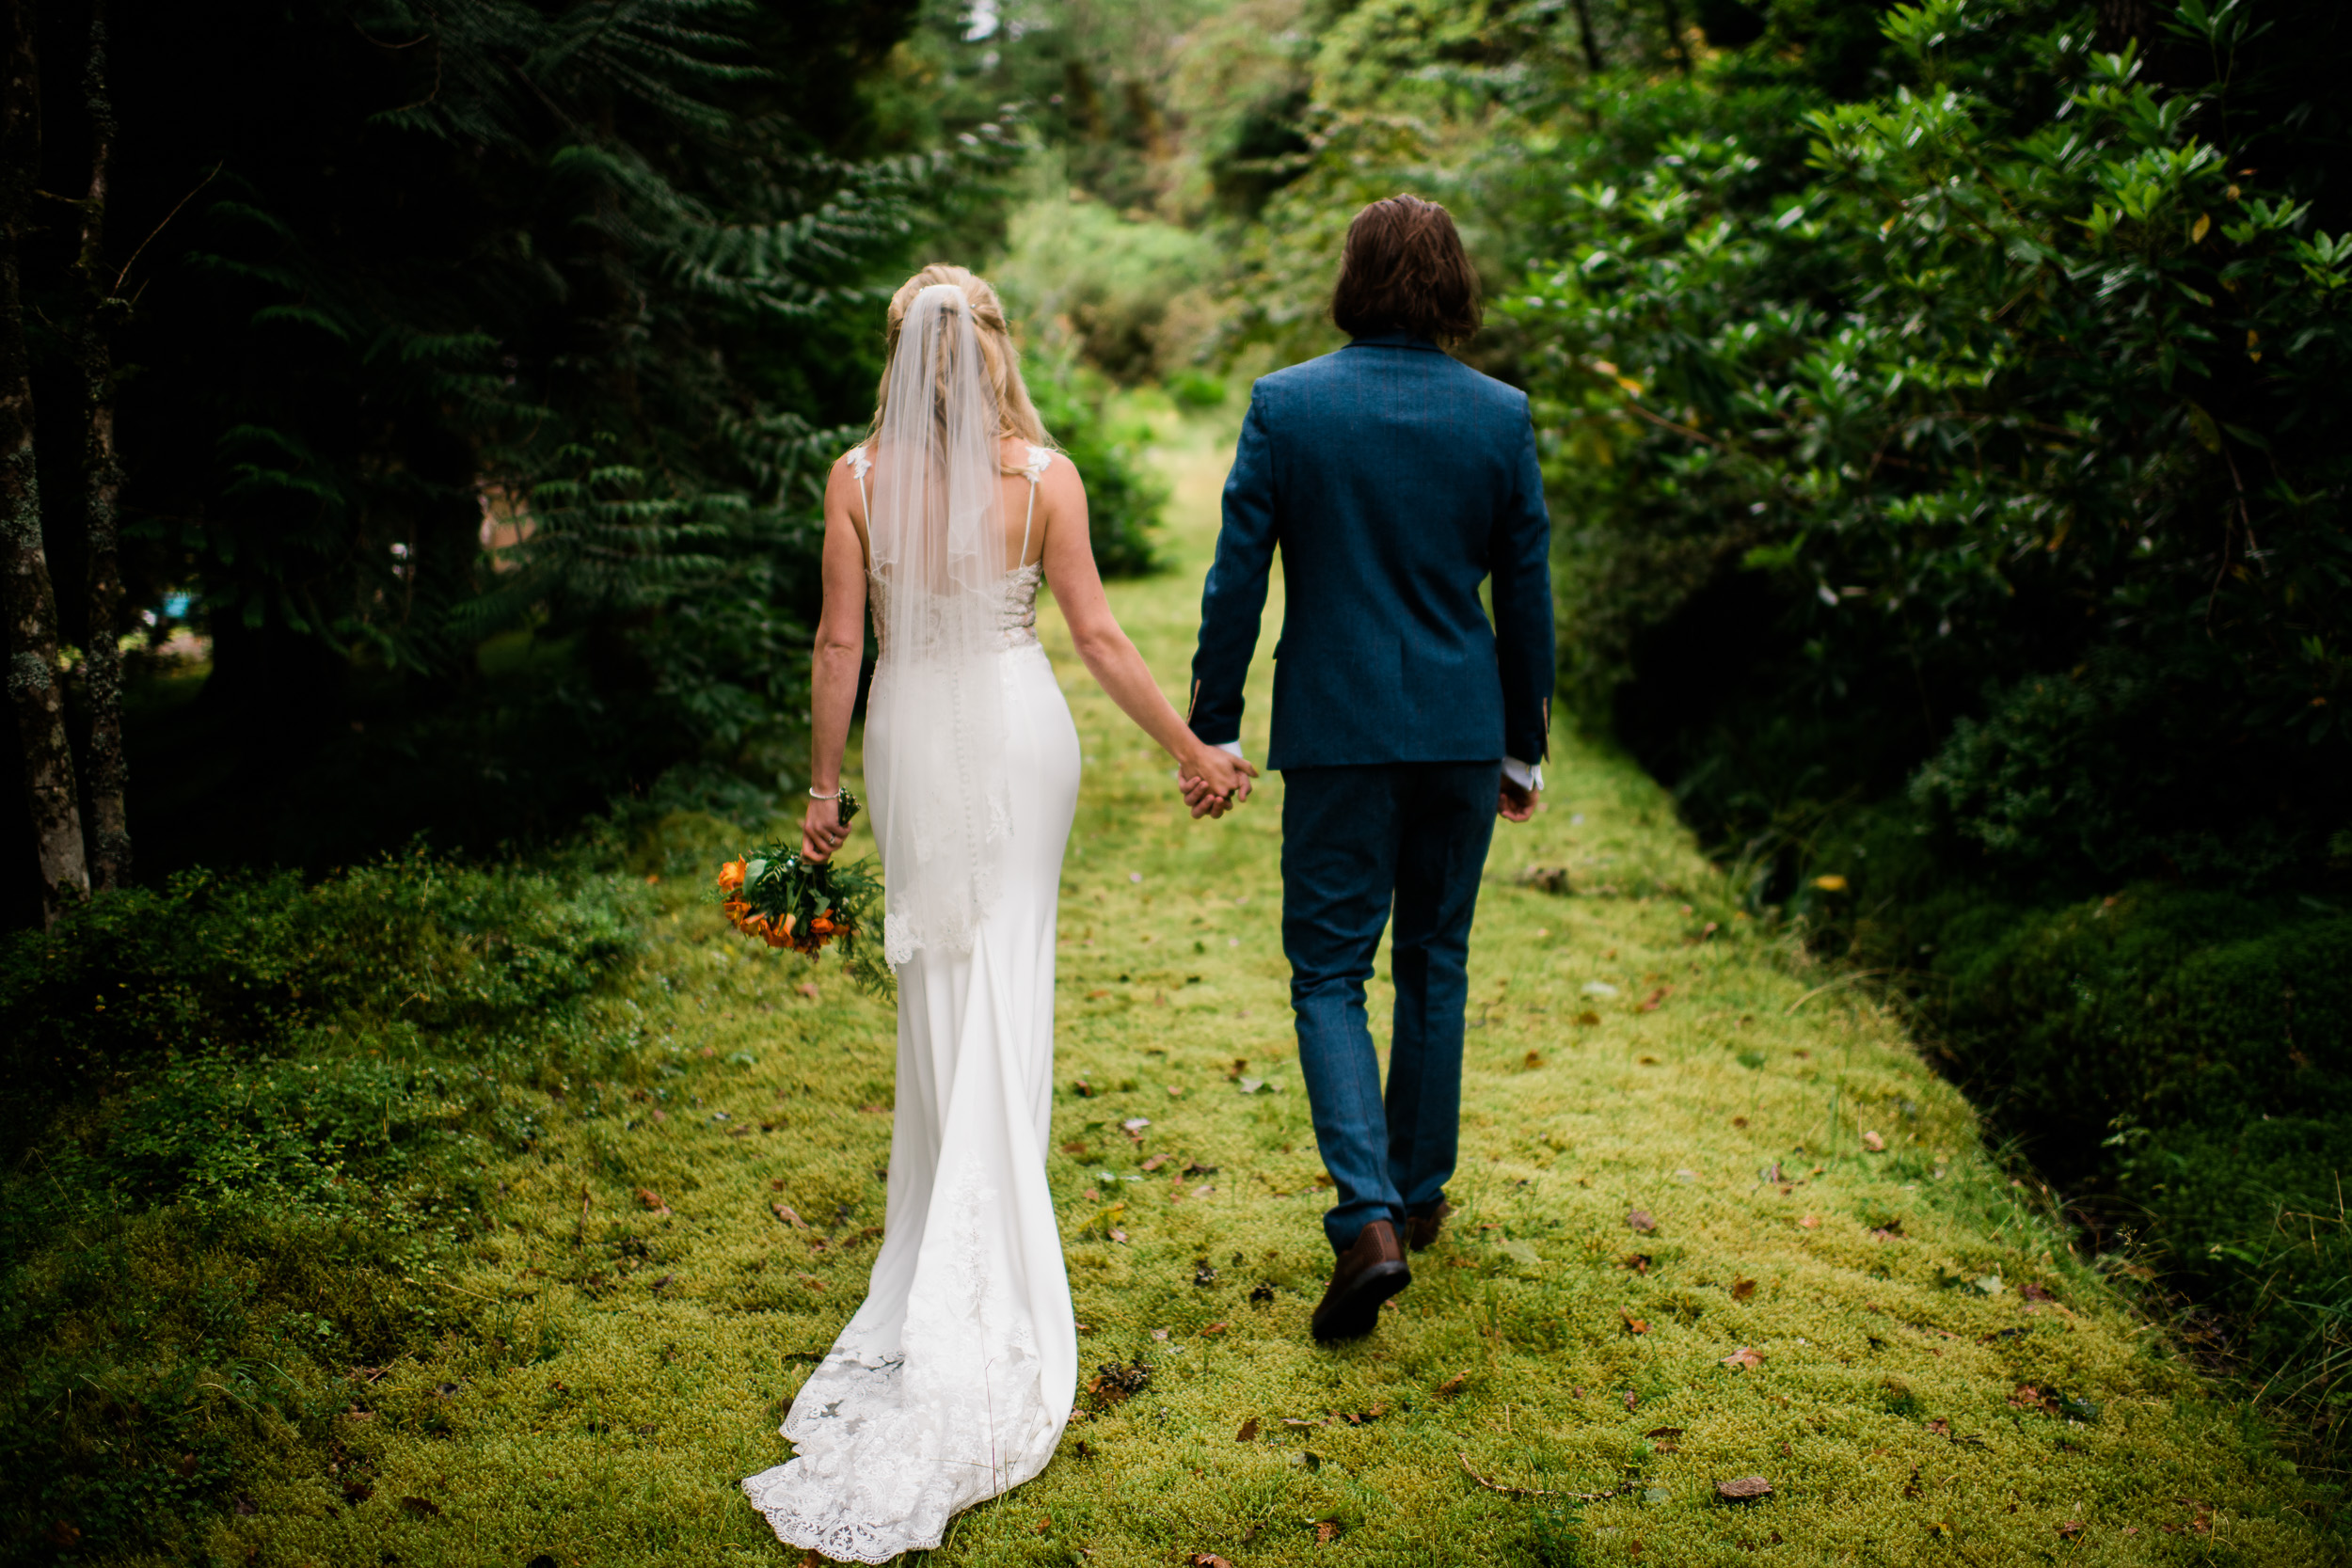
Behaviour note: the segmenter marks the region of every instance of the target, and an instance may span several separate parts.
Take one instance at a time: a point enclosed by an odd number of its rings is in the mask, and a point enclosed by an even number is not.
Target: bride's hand
[[[1223,815],[1227,809],[1248,799],[1250,780],[1257,776],[1257,768],[1219,747],[1200,745],[1181,765],[1180,786],[1194,817]]]
[[[803,825],[803,857],[811,862],[824,862],[846,841],[849,831],[840,821],[838,800],[823,800],[810,799]]]

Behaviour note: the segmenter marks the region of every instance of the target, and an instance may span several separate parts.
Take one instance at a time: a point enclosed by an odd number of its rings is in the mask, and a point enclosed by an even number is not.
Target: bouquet
[[[735,928],[775,948],[790,947],[814,960],[825,947],[838,941],[845,968],[852,982],[870,994],[885,994],[893,978],[869,942],[860,945],[878,915],[882,886],[865,860],[847,865],[805,859],[798,847],[771,845],[754,848],[720,867],[717,882],[722,910]],[[840,799],[840,819],[846,828],[857,810],[856,799],[845,790]]]

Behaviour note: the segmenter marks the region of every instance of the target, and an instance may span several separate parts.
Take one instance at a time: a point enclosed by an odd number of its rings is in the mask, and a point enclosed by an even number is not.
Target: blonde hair
[[[905,315],[915,294],[927,287],[942,284],[955,286],[962,294],[998,407],[998,435],[1057,451],[1038,415],[1022,376],[1018,351],[1012,341],[999,295],[987,281],[962,266],[936,263],[922,268],[897,290],[889,304],[886,319],[885,366],[868,439],[881,432],[887,401],[890,376],[887,366],[898,349]]]

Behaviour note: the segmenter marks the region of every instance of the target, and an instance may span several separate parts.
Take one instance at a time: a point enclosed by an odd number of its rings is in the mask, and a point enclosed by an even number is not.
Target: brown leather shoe
[[[1311,1321],[1314,1338],[1326,1341],[1361,1337],[1374,1329],[1381,1304],[1411,1283],[1410,1270],[1391,1221],[1375,1220],[1366,1225],[1355,1243],[1338,1258],[1333,1276]]]
[[[1438,1239],[1444,1219],[1455,1212],[1452,1204],[1441,1199],[1438,1208],[1422,1214],[1407,1214],[1407,1239],[1411,1251],[1423,1252]]]

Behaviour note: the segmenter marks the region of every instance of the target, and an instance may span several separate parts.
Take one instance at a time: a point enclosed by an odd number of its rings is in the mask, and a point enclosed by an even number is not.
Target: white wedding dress
[[[1011,822],[995,893],[965,952],[922,947],[898,968],[897,1089],[884,1235],[866,1300],[795,1400],[781,1431],[799,1449],[793,1460],[741,1482],[783,1542],[843,1560],[879,1563],[905,1551],[936,1547],[955,1513],[1026,1481],[1049,1462],[1072,1409],[1077,1367],[1074,1321],[1045,1166],[1051,1097],[1057,890],[1081,768],[1074,724],[1033,626],[1042,563],[1021,563],[1003,576],[998,670]],[[887,643],[881,650],[865,746],[877,841],[892,843],[893,814],[909,808],[886,788],[892,749],[907,742],[889,726],[885,684],[898,678]],[[877,628],[887,623],[889,583],[868,572]],[[1030,509],[1051,452],[1030,449]],[[869,464],[863,447],[850,455],[862,487]]]

